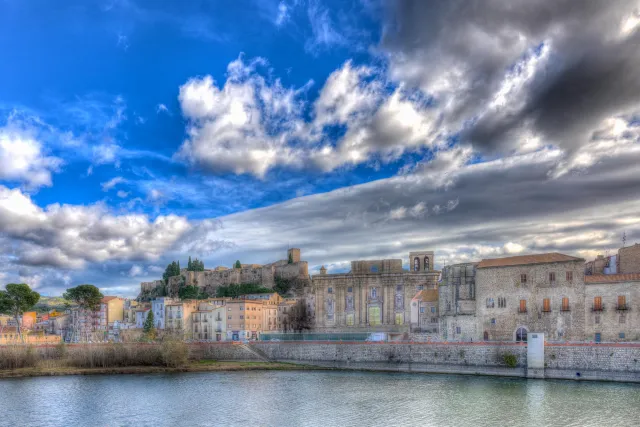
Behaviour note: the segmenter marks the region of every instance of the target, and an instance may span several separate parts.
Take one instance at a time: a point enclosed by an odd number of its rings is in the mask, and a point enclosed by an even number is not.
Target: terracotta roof
[[[102,300],[101,301],[102,303],[106,303],[110,301],[119,298],[116,296],[104,296]]]
[[[502,267],[511,266],[548,263],[574,261],[580,261],[584,262],[584,259],[571,256],[555,252],[553,253],[539,254],[490,259],[483,259],[477,266],[477,268]]]
[[[603,274],[589,275],[585,275],[585,283],[612,283],[619,282],[640,281],[640,273],[627,273],[625,274]]]
[[[424,302],[437,302],[438,300],[438,292],[437,288],[432,290],[423,290],[417,293],[414,297],[413,299]]]

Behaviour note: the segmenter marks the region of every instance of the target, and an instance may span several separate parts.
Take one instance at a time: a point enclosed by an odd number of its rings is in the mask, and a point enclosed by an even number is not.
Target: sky
[[[45,295],[59,295],[68,287],[91,282],[106,294],[136,296],[140,282],[158,279],[169,262],[199,256],[208,268],[235,263],[266,263],[285,258],[287,247],[299,247],[313,274],[324,264],[330,272],[348,271],[351,259],[407,258],[412,250],[435,250],[436,266],[502,256],[557,251],[589,259],[616,249],[640,240],[640,4],[637,0],[588,1],[576,0],[414,0],[258,0],[216,1],[70,0],[65,2],[0,0],[0,284],[25,282]]]

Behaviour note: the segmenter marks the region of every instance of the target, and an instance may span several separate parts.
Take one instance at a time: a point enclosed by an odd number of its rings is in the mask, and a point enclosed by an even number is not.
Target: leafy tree
[[[164,273],[163,274],[163,279],[166,285],[167,282],[168,284],[168,279],[171,277],[180,275],[180,267],[179,262],[173,261],[173,262],[169,264],[166,268]]]
[[[275,277],[275,283],[273,287],[273,290],[277,292],[279,295],[284,296],[289,293],[292,287],[292,282],[289,280],[278,277]]]
[[[293,262],[293,257],[292,253],[289,253],[288,258],[288,264],[292,264]]]
[[[289,326],[294,332],[301,333],[313,329],[313,322],[311,316],[310,310],[307,309],[307,306],[304,300],[298,300],[294,305],[290,307],[290,312],[288,318],[289,322]]]
[[[73,288],[69,288],[62,296],[66,299],[75,302],[79,307],[86,310],[95,311],[99,308],[103,295],[95,285],[85,284]]]
[[[240,261],[238,259],[233,267],[238,269],[242,268],[241,265]]]
[[[185,286],[180,288],[178,294],[180,299],[184,300],[187,299],[202,299],[200,291],[198,287],[196,286]]]
[[[202,261],[197,258],[196,257],[194,261],[189,257],[187,270],[190,271],[204,271],[204,265],[203,261]]]
[[[143,331],[146,337],[151,340],[155,339],[156,334],[155,323],[154,315],[152,310],[149,310],[148,314],[143,325]]]
[[[274,289],[265,288],[257,284],[245,284],[247,283],[238,285],[233,284],[226,286],[222,286],[218,287],[216,293],[216,297],[228,297],[235,298],[243,295],[252,294],[272,293]]]
[[[23,339],[20,322],[20,318],[24,312],[28,310],[36,304],[40,298],[40,294],[31,290],[27,284],[6,284],[6,291],[0,291],[0,313],[4,312],[13,316],[17,325],[17,332],[23,342]]]

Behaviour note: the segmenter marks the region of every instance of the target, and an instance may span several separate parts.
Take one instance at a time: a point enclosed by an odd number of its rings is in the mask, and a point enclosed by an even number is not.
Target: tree
[[[288,264],[293,264],[293,256],[291,252],[290,252],[288,256]]]
[[[241,265],[240,261],[238,259],[233,267],[238,269],[242,268]]]
[[[13,316],[16,322],[18,335],[20,336],[21,341],[25,342],[22,335],[20,318],[24,312],[28,310],[36,304],[40,298],[40,294],[31,290],[27,284],[6,284],[6,291],[0,291],[0,311],[9,314]]]
[[[196,257],[193,261],[190,256],[188,261],[188,265],[187,270],[190,271],[204,271],[204,263],[197,258]]]
[[[168,279],[171,277],[180,275],[180,267],[179,262],[174,261],[167,265],[164,273],[163,274],[163,279],[166,285],[168,283]]]
[[[143,331],[146,337],[151,340],[155,339],[156,333],[154,315],[152,310],[149,310],[148,314],[143,325]]]
[[[297,301],[294,305],[290,307],[290,312],[288,318],[289,322],[289,326],[294,332],[301,333],[312,329],[313,325],[310,310],[308,310],[306,305],[305,300],[302,299]]]
[[[103,295],[95,285],[85,284],[73,288],[69,288],[62,296],[66,299],[75,302],[80,308],[91,311],[98,311]]]
[[[178,293],[179,297],[181,300],[190,299],[201,299],[201,294],[199,288],[196,286],[185,286],[180,288]]]
[[[191,256],[189,256],[188,261],[188,265],[187,270],[189,271],[193,271],[192,268],[192,261]]]

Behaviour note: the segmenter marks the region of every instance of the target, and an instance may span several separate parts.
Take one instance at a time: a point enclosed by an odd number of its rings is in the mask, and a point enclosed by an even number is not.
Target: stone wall
[[[255,342],[248,346],[226,343],[192,344],[192,354],[216,360],[259,360],[261,354],[271,360],[350,369],[391,370],[419,372],[430,372],[527,377],[527,348],[525,344],[503,343],[360,343],[335,342]],[[544,377],[581,380],[600,380],[640,382],[640,345],[598,345],[578,344],[574,345],[546,344]],[[504,355],[516,356],[516,367],[509,367],[505,362]],[[250,349],[257,350],[257,354]]]

